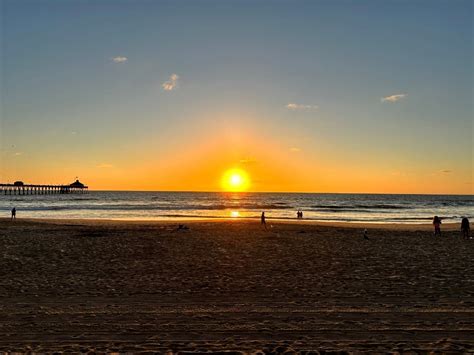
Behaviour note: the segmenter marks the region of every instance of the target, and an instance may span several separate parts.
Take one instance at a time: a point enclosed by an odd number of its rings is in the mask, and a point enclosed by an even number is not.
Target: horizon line
[[[474,196],[474,193],[401,193],[379,192],[311,192],[289,191],[228,191],[216,190],[212,191],[206,190],[133,190],[93,189],[89,188],[89,192],[147,192],[170,193],[221,193],[226,194],[230,193],[235,194],[257,193],[268,194],[334,194],[334,195],[338,194],[367,195],[416,195],[437,196],[435,195],[444,196]]]

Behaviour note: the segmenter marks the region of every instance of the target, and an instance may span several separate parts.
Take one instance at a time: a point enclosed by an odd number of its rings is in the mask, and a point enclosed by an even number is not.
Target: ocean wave
[[[206,211],[219,210],[276,210],[291,209],[294,207],[274,204],[239,204],[203,205],[161,205],[139,204],[111,204],[107,205],[105,204],[97,205],[73,205],[39,206],[18,206],[16,210],[31,211],[59,211],[63,210],[72,211],[76,210],[85,211],[85,210],[96,211],[106,210],[111,211],[151,211],[155,210],[159,211],[174,210],[202,210]],[[11,208],[3,206],[0,210],[7,211]]]
[[[352,205],[315,205],[311,206],[311,208],[323,210],[325,209],[330,210],[336,211],[337,210],[351,210],[374,209],[409,209],[413,207],[409,206],[397,205],[389,204],[356,204]]]
[[[319,208],[344,209],[407,209],[412,208],[411,206],[407,206],[391,204],[355,204],[353,205],[316,205],[312,207]]]
[[[399,221],[403,221],[418,220],[429,221],[433,220],[433,216],[429,216],[425,217],[395,217],[385,218],[382,220]],[[461,216],[455,215],[453,216],[440,216],[441,220],[459,220],[465,216]],[[471,216],[467,216],[468,219],[474,218]]]
[[[392,212],[388,210],[363,209],[319,209],[311,208],[313,209],[308,209],[307,212],[311,211],[312,212],[333,213],[337,214],[350,213],[372,214],[375,213],[382,214],[387,213],[387,214]]]
[[[460,216],[472,217],[473,196],[394,195],[317,194],[299,194],[249,193],[242,195],[214,193],[144,192],[91,192],[86,195],[64,195],[12,196],[0,195],[0,216],[9,216],[12,207],[16,206],[20,217],[75,218],[152,218],[229,218],[232,211],[239,211],[241,218],[259,218],[261,211],[266,211],[268,219],[295,219],[297,209],[304,210],[304,220],[319,221],[369,222],[390,223],[430,223],[433,215],[440,215],[448,222],[460,220]]]

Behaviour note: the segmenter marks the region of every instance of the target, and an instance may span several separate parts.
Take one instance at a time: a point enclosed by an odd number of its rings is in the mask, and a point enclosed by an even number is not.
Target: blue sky
[[[285,155],[277,149],[296,151],[301,164],[309,166],[354,163],[352,169],[362,176],[364,171],[384,171],[388,181],[398,174],[405,176],[406,191],[472,193],[473,141],[472,1],[341,1],[258,1],[166,1],[0,0],[2,19],[2,101],[1,120],[2,178],[13,179],[19,175],[46,180],[45,169],[62,178],[85,173],[89,180],[99,181],[101,175],[131,188],[141,188],[118,177],[132,161],[144,170],[146,164],[164,165],[168,156],[190,142],[189,151],[225,131],[239,132],[238,153],[259,157],[247,135],[276,144],[275,155]],[[358,190],[348,181],[337,188],[346,191]],[[319,190],[321,186],[302,184],[306,189]],[[167,187],[158,183],[149,188],[160,189]],[[141,156],[139,152],[152,152],[151,156]],[[434,188],[426,190],[420,188],[428,184]],[[101,180],[97,185],[108,188]]]

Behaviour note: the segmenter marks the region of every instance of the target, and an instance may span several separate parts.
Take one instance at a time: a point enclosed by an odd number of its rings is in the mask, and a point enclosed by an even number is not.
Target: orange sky
[[[154,141],[145,141],[140,144],[127,147],[126,153],[109,163],[91,162],[88,157],[70,157],[58,155],[57,159],[45,163],[23,154],[2,159],[15,172],[7,177],[10,182],[20,178],[31,183],[71,183],[76,175],[93,190],[157,190],[180,191],[222,191],[221,178],[228,169],[238,168],[248,173],[250,182],[248,191],[289,192],[360,192],[389,193],[446,193],[459,194],[472,193],[472,186],[465,183],[471,178],[468,166],[464,172],[434,171],[431,166],[420,162],[407,171],[398,170],[396,159],[388,161],[373,155],[369,158],[361,156],[359,152],[340,152],[333,150],[331,156],[323,153],[328,149],[321,143],[320,154],[309,153],[304,146],[294,147],[284,140],[262,139],[252,131],[243,129],[227,130],[217,127],[221,134],[210,132],[208,136],[190,135],[177,140],[166,149],[154,154]]]
[[[2,46],[0,125],[0,182],[70,183],[77,177],[94,190],[151,190],[222,191],[221,176],[229,169],[238,168],[249,172],[249,191],[473,194],[473,184],[472,1],[424,1],[426,7],[415,1],[277,1],[180,1],[109,1],[43,1],[3,1]]]

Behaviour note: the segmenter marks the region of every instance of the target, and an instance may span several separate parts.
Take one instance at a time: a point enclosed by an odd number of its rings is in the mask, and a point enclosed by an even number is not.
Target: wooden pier
[[[0,184],[0,195],[37,195],[60,194],[83,193],[87,193],[88,189],[88,186],[86,186],[77,180],[73,183],[68,185],[48,185],[28,184],[18,181],[12,184]]]

